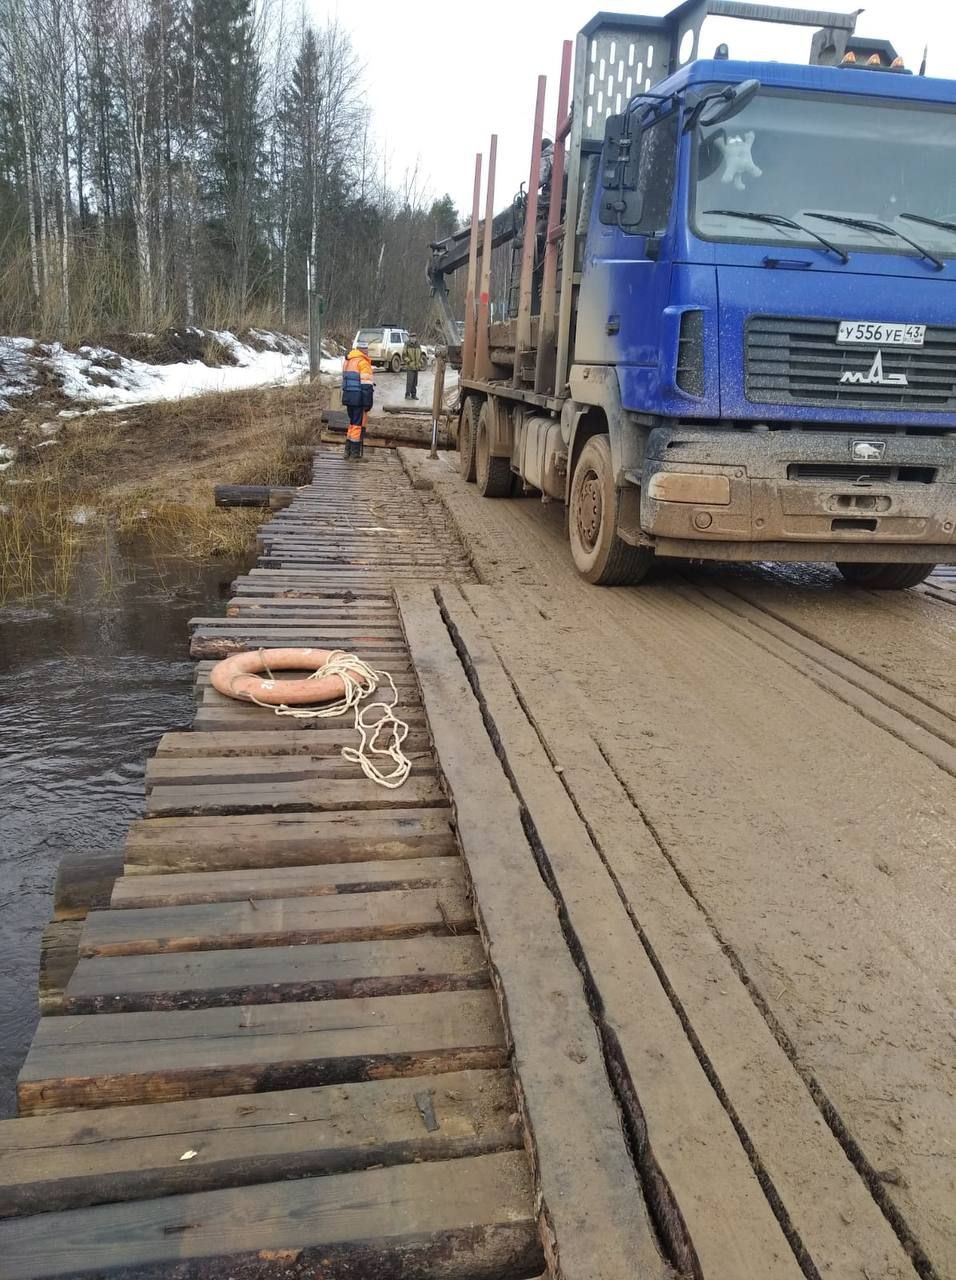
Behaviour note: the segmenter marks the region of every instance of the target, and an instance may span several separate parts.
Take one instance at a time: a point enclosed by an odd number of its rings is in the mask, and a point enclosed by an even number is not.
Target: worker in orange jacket
[[[348,411],[349,420],[345,448],[345,458],[357,458],[362,455],[368,412],[373,402],[373,367],[369,358],[367,344],[361,342],[349,352],[344,365],[342,399]]]

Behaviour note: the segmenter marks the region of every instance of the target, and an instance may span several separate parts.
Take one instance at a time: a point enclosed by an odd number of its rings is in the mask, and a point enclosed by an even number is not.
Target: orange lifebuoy
[[[331,657],[342,652],[313,648],[275,648],[236,653],[218,662],[211,670],[210,679],[213,688],[227,697],[275,706],[289,706],[328,702],[343,698],[346,692],[345,683],[340,675],[330,675],[317,679],[274,679],[269,677],[268,672],[299,670],[316,671],[324,667]],[[356,680],[364,684],[366,678],[357,669],[354,674]]]

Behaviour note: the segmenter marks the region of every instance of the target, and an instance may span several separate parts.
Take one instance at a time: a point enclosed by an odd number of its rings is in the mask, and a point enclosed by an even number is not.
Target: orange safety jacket
[[[361,383],[368,384],[374,383],[374,372],[372,364],[367,354],[357,348],[353,348],[348,354],[344,367],[344,372],[359,372]],[[347,438],[353,442],[359,442],[366,425],[368,415],[366,410],[363,414],[361,424],[350,424],[347,433]]]

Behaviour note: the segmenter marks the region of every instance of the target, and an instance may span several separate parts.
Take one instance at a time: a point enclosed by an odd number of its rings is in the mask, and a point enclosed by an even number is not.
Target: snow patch
[[[41,346],[28,338],[0,338],[0,413],[10,409],[12,400],[32,393],[41,385],[53,383],[78,405],[104,409],[176,399],[207,393],[289,384],[302,380],[308,372],[308,348],[301,340],[257,330],[251,332],[255,348],[228,331],[210,331],[208,336],[217,341],[236,363],[212,368],[198,360],[159,365],[119,355],[106,346],[84,345],[73,353],[58,343]],[[324,349],[320,372],[332,376],[342,373],[343,360],[330,349]],[[69,409],[60,416],[74,416]]]
[[[33,350],[35,344],[31,339],[17,338],[0,338],[0,412],[10,411],[10,399],[19,396],[29,394],[33,391],[35,383],[34,363],[29,353]]]

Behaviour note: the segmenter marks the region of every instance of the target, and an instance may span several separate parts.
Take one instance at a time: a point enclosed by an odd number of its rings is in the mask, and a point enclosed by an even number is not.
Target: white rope
[[[318,680],[328,676],[340,676],[345,686],[344,696],[339,701],[313,706],[295,707],[265,703],[249,695],[256,705],[269,708],[277,715],[303,719],[337,718],[354,709],[354,726],[361,738],[358,748],[344,747],[341,754],[349,762],[358,764],[367,778],[388,789],[396,789],[404,784],[410,773],[411,762],[401,749],[410,727],[393,713],[399,697],[391,673],[376,670],[355,655],[337,649],[331,653],[326,663],[306,678]],[[388,681],[393,696],[391,703],[364,701],[377,691],[382,680]],[[371,757],[384,757],[393,762],[393,768],[385,773]],[[391,738],[384,747],[379,745],[380,735],[388,729]],[[264,650],[259,650],[269,680],[276,680],[265,661]],[[382,711],[377,719],[369,719],[369,712]]]

